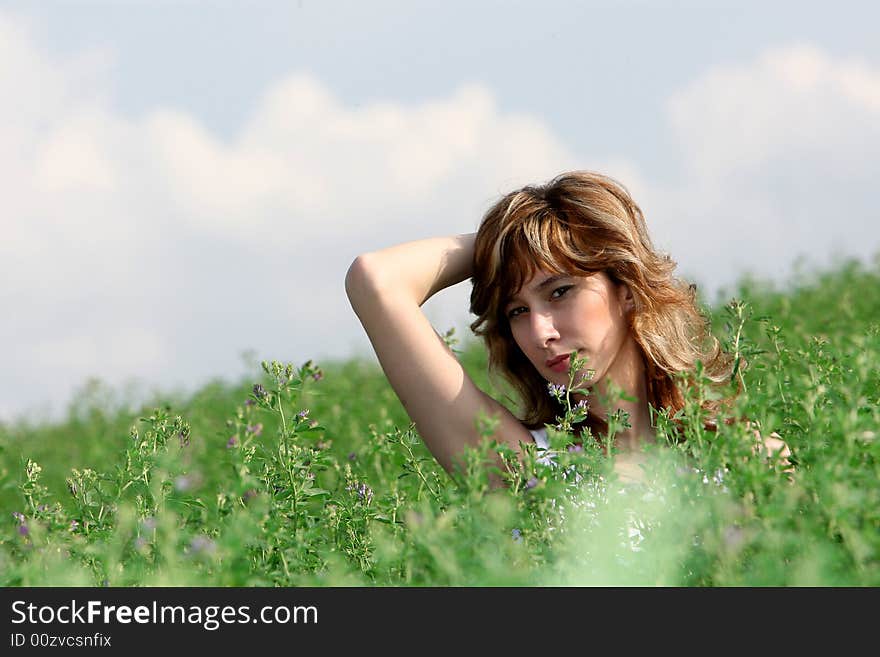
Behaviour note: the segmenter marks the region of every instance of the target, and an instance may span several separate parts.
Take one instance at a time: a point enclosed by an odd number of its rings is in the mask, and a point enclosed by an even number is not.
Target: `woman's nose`
[[[559,338],[559,333],[556,327],[552,314],[548,313],[532,313],[532,330],[538,347],[542,349],[546,348],[551,341]]]

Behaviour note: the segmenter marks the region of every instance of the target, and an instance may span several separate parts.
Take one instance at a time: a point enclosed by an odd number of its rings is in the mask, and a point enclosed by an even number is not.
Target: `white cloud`
[[[670,98],[668,108],[675,136],[686,150],[689,174],[698,179],[723,183],[730,175],[759,171],[771,174],[762,168],[794,155],[818,160],[823,155],[844,151],[852,170],[858,174],[868,152],[875,156],[880,132],[877,119],[880,112],[880,74],[858,61],[836,60],[813,46],[796,45],[768,50],[754,62],[711,70]]]
[[[167,106],[133,119],[113,110],[105,74],[112,65],[110,54],[95,50],[71,65],[52,58],[19,20],[0,16],[0,92],[17,100],[0,111],[0,172],[9,173],[4,239],[0,245],[0,302],[19,311],[0,331],[0,337],[20,347],[11,359],[16,377],[4,379],[2,396],[18,408],[42,398],[67,399],[73,382],[94,375],[114,382],[137,376],[176,384],[230,372],[243,349],[253,347],[269,358],[293,353],[304,359],[320,353],[343,356],[364,336],[343,294],[344,269],[358,252],[407,239],[473,230],[492,194],[575,165],[573,156],[538,119],[501,112],[489,91],[477,83],[463,84],[449,96],[407,106],[389,101],[358,107],[345,106],[323,83],[302,72],[271,85],[236,138],[223,141],[194,116]],[[444,303],[438,298],[427,311],[435,313]],[[460,289],[455,308],[466,309]]]
[[[731,281],[736,273],[746,269],[763,276],[783,279],[798,256],[806,256],[817,264],[827,264],[831,252],[868,258],[880,248],[880,234],[868,195],[880,170],[880,72],[857,60],[837,59],[813,46],[795,45],[768,50],[751,62],[712,69],[670,97],[667,110],[676,142],[681,145],[685,173],[681,187],[649,190],[659,229],[685,269],[695,273],[712,288]]]
[[[863,62],[839,59],[808,45],[769,50],[750,62],[712,69],[670,97],[667,111],[683,165],[680,177],[642,172],[624,153],[599,161],[578,159],[541,119],[503,111],[490,90],[476,82],[464,83],[447,95],[411,105],[386,101],[351,107],[307,72],[294,73],[270,86],[236,136],[223,139],[196,117],[174,107],[159,107],[135,119],[114,110],[107,72],[113,65],[113,54],[97,49],[63,61],[50,56],[25,24],[0,12],[0,96],[16,100],[0,104],[0,177],[6,185],[0,256],[0,303],[15,310],[14,320],[0,324],[0,340],[15,347],[3,368],[14,373],[0,382],[1,418],[48,397],[62,402],[89,375],[115,382],[138,376],[163,385],[195,385],[208,376],[237,374],[241,351],[253,347],[261,357],[301,359],[346,355],[367,341],[342,291],[345,269],[356,253],[419,237],[473,231],[490,202],[516,186],[545,180],[568,168],[594,168],[620,178],[644,209],[656,241],[710,288],[732,280],[744,267],[765,275],[784,275],[798,253],[827,253],[830,245],[863,256],[878,249],[878,227],[870,211],[880,143],[880,74]],[[439,331],[467,322],[467,285],[440,294],[424,307]]]

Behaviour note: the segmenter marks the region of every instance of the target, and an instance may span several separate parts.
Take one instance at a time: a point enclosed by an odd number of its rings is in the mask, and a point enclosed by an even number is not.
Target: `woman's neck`
[[[625,344],[620,354],[601,381],[592,387],[589,399],[591,413],[600,418],[607,419],[610,413],[618,409],[627,414],[628,427],[620,428],[615,432],[613,443],[616,450],[622,452],[639,451],[645,442],[653,442],[655,438],[650,416],[644,357],[637,343],[630,337]],[[625,398],[622,398],[614,392],[613,387],[622,392]],[[610,380],[614,385],[609,385]]]

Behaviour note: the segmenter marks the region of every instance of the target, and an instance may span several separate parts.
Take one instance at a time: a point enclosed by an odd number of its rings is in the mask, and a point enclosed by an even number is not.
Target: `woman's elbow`
[[[369,254],[363,254],[356,257],[348,269],[345,278],[345,291],[350,301],[354,303],[365,295],[372,287],[372,277]]]

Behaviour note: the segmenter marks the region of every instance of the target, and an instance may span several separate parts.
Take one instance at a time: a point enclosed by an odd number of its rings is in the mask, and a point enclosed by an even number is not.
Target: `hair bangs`
[[[545,271],[553,273],[574,273],[579,268],[568,243],[570,239],[569,231],[563,224],[547,214],[530,217],[510,227],[509,231],[500,242],[499,265],[495,282],[505,294],[499,299],[499,313],[510,299],[539,271]]]

